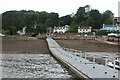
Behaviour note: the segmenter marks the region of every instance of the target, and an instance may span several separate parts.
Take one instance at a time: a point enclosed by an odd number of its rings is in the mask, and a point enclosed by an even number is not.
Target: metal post
[[[88,54],[84,53],[85,55],[85,59],[87,59],[87,55]]]
[[[105,59],[105,65],[107,68],[107,59]]]
[[[105,74],[107,74],[106,67],[107,69],[107,59],[105,59]]]
[[[115,59],[113,59],[113,65],[114,63],[113,69],[113,73],[114,73],[113,77],[115,77]]]
[[[81,59],[82,57],[82,52],[81,54]]]
[[[95,68],[95,56],[93,56],[93,68]]]

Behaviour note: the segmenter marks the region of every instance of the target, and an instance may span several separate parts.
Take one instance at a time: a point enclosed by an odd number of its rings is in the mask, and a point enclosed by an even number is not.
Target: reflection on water
[[[2,54],[2,66],[1,64],[2,70],[2,78],[71,78],[72,76],[68,74],[68,72],[58,64],[56,60],[48,54]]]

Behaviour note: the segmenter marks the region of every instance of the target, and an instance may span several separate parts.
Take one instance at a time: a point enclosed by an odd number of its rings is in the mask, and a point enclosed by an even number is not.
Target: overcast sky
[[[120,0],[0,0],[0,13],[2,13],[6,11],[13,10],[28,10],[41,11],[45,11],[51,13],[49,12],[54,12],[59,13],[59,16],[64,16],[68,14],[75,13],[76,13],[77,10],[80,6],[91,5],[92,9],[97,9],[102,13],[106,10],[110,10],[114,13],[115,17],[118,17],[118,3]]]

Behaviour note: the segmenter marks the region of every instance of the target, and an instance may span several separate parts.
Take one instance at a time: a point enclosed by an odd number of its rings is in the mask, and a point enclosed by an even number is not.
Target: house
[[[115,25],[107,25],[103,24],[103,27],[100,29],[103,30],[115,31],[119,30],[120,32],[120,17],[114,17],[114,21],[116,22],[112,23]]]
[[[21,36],[26,34],[26,31],[25,31],[27,27],[23,27],[23,29],[19,31],[16,32],[20,35],[21,35]]]
[[[115,31],[119,30],[117,26],[115,25],[107,25],[103,24],[103,27],[100,29],[103,30]]]
[[[1,33],[0,32],[0,37],[4,37],[5,35]]]
[[[69,27],[68,25],[64,25],[66,26],[58,27],[55,26],[53,30],[53,33],[66,33],[64,32],[68,31]]]
[[[88,26],[86,27],[78,27],[78,33],[87,33],[92,31],[92,28]]]

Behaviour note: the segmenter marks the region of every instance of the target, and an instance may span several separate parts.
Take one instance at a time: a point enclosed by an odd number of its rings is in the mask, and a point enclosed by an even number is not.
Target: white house
[[[66,26],[58,27],[55,26],[53,30],[53,33],[66,33],[64,32],[68,31],[69,27],[68,25],[64,25]]]
[[[22,32],[21,30],[16,32],[20,35],[21,35],[21,36],[26,34],[26,31],[25,31],[27,27],[23,27]]]
[[[78,33],[87,33],[92,31],[92,28],[90,27],[86,28],[82,27],[78,27]]]
[[[0,32],[0,37],[4,37],[5,35],[1,33]]]

